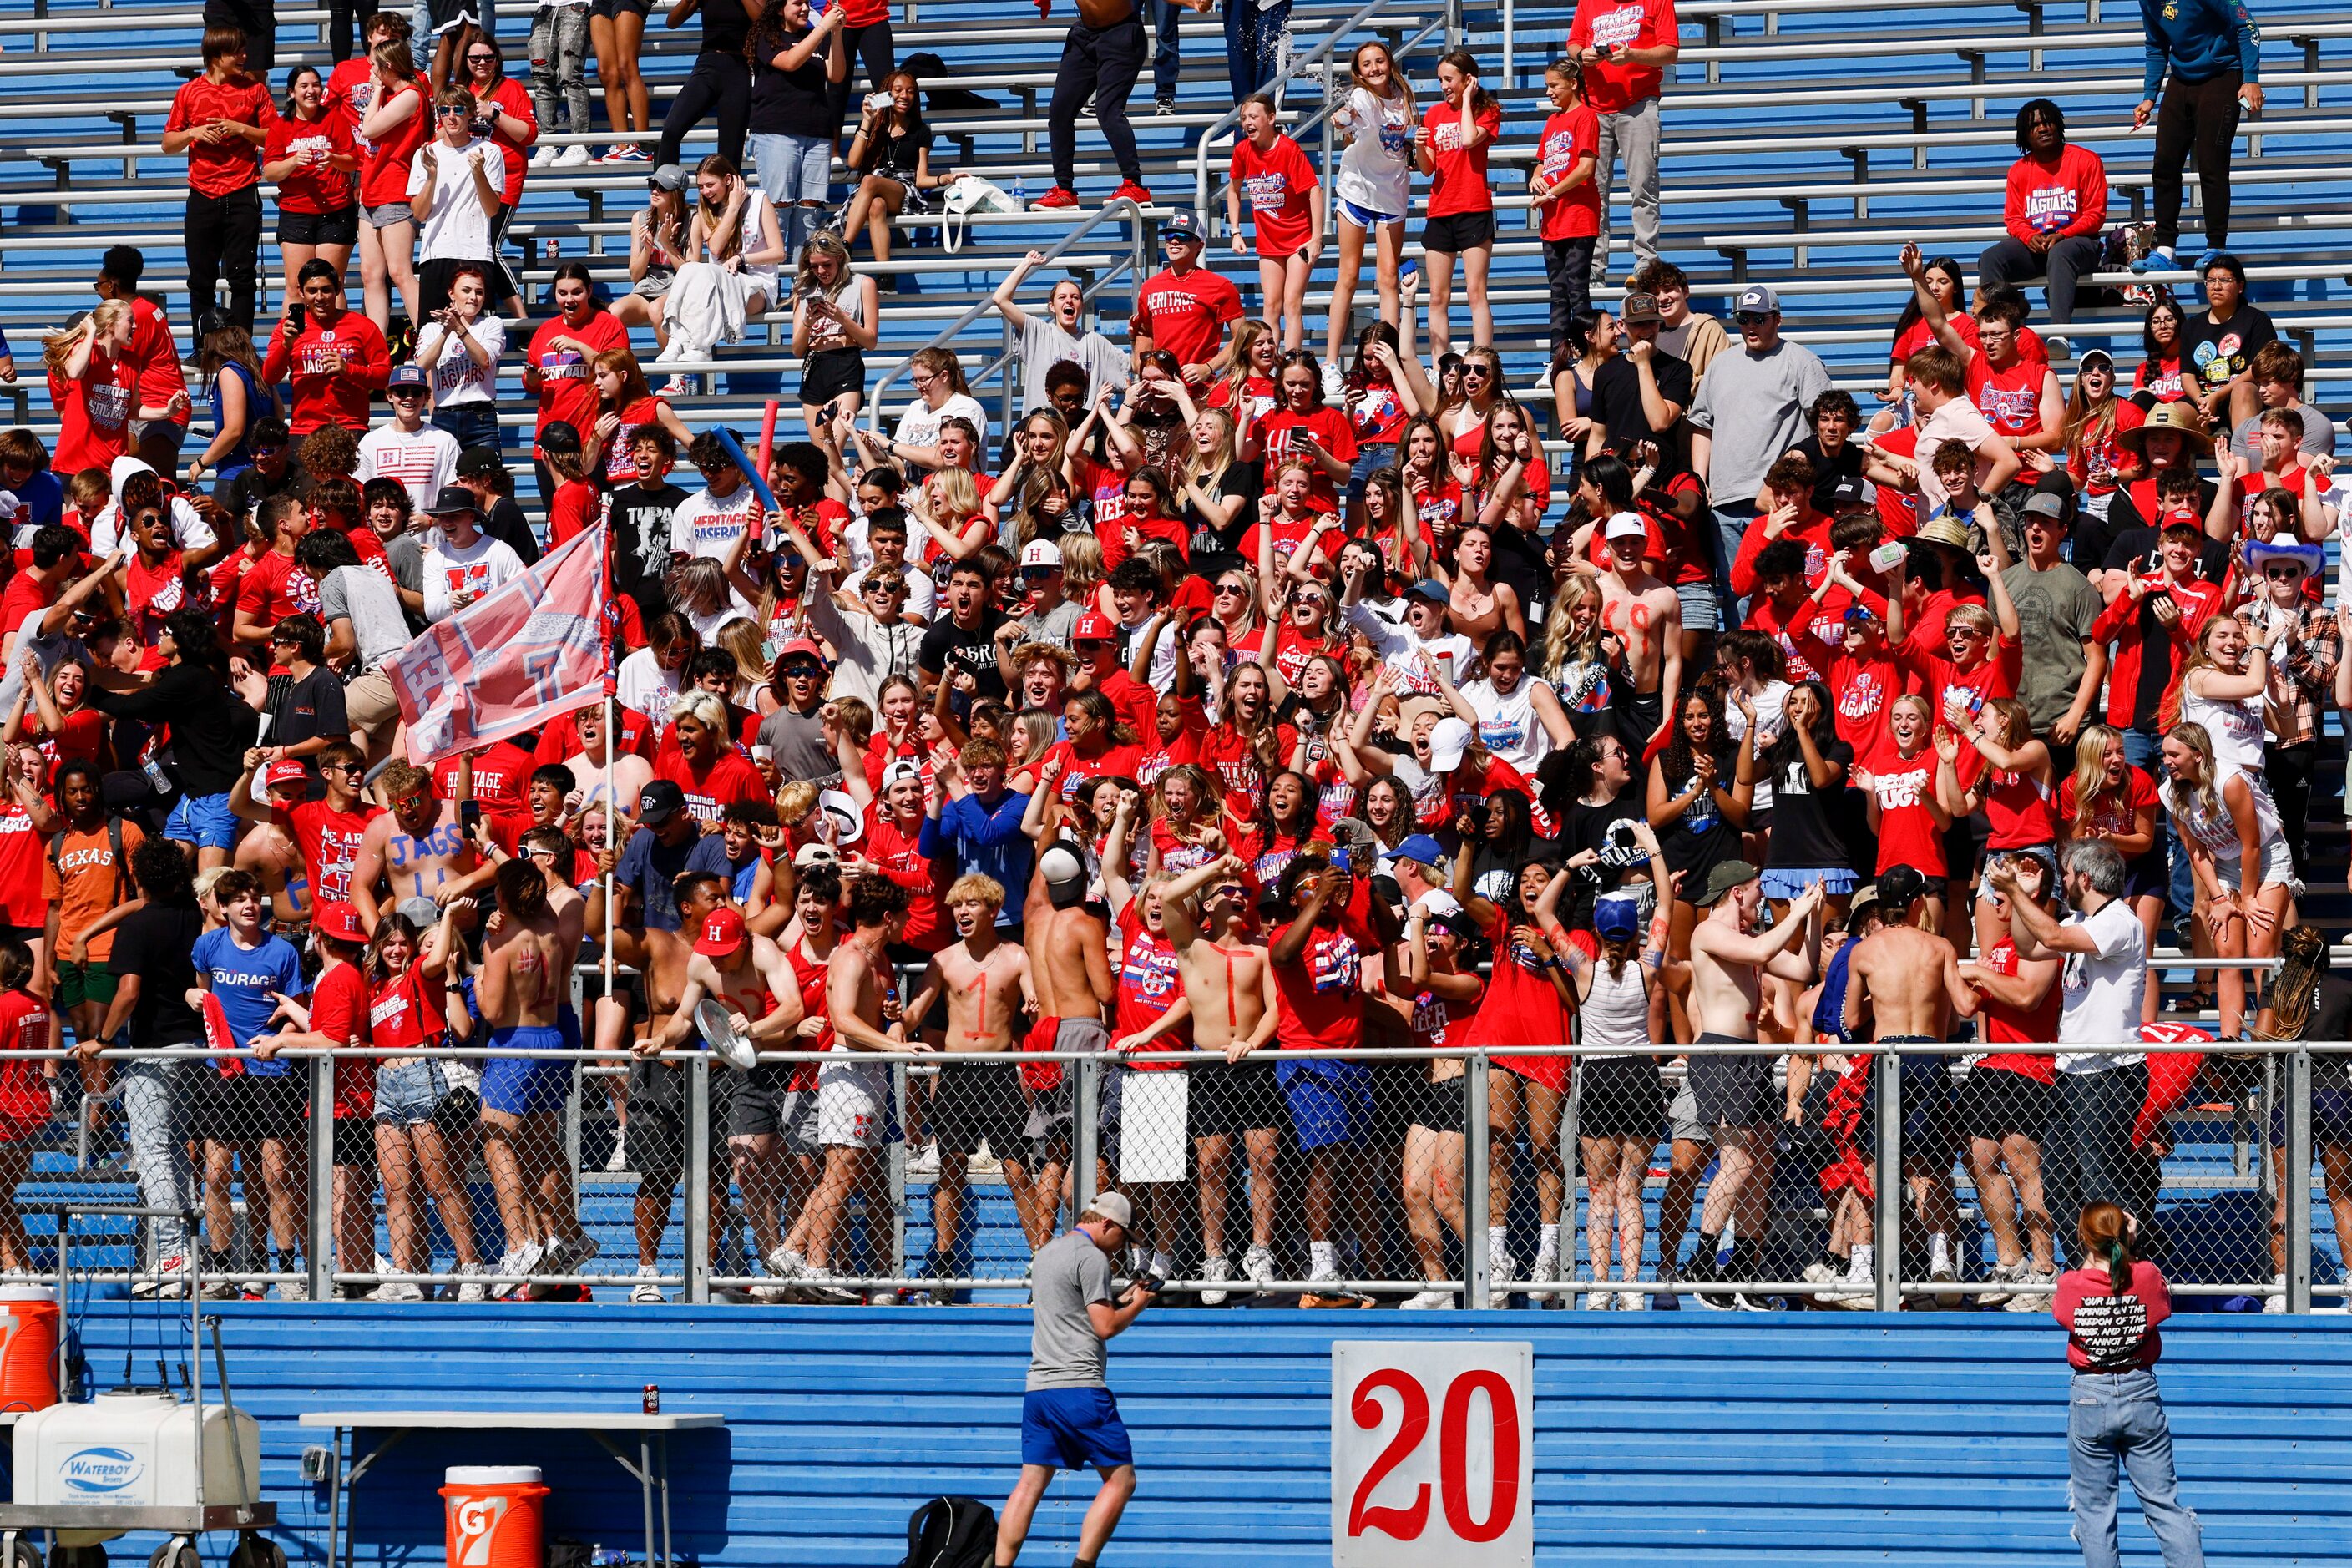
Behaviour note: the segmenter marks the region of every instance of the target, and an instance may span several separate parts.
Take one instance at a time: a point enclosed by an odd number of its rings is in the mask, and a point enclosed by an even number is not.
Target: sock
[[[1711,1271],[1717,1268],[1721,1248],[1721,1235],[1701,1232],[1698,1236],[1698,1246],[1692,1260],[1694,1267]]]
[[[1488,1255],[1490,1259],[1500,1258],[1507,1250],[1507,1226],[1489,1226],[1488,1230]]]
[[[1929,1235],[1930,1273],[1950,1268],[1949,1241],[1944,1233],[1939,1232]]]
[[[1333,1243],[1327,1241],[1310,1241],[1310,1266],[1313,1272],[1321,1273],[1328,1269],[1336,1272],[1336,1252]]]
[[[1164,1278],[1174,1275],[1174,1268],[1171,1255],[1163,1250],[1154,1250],[1150,1255],[1150,1265],[1151,1272]]]
[[[1559,1225],[1555,1223],[1540,1226],[1538,1255],[1557,1258],[1559,1251]]]
[[[1858,1243],[1853,1246],[1851,1257],[1850,1279],[1862,1279],[1872,1278],[1874,1272],[1874,1246],[1870,1243]]]

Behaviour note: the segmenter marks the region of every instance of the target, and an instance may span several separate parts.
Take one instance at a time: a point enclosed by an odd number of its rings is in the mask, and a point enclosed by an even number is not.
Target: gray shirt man
[[[1110,1260],[1089,1234],[1072,1229],[1037,1252],[1031,1271],[1034,1318],[1032,1358],[1026,1383],[1027,1390],[1107,1387],[1104,1342],[1095,1330],[1088,1306],[1111,1301]]]

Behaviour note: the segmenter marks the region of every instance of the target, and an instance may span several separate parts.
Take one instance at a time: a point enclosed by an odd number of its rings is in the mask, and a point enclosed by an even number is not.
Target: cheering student
[[[1235,256],[1249,253],[1242,230],[1242,201],[1246,193],[1254,220],[1260,283],[1266,318],[1280,321],[1285,350],[1300,351],[1305,342],[1305,296],[1307,279],[1323,245],[1322,205],[1315,196],[1318,182],[1314,170],[1297,142],[1279,129],[1279,110],[1270,93],[1253,93],[1241,104],[1242,136],[1234,145],[1226,193],[1227,220]]]
[[[1142,166],[1125,107],[1143,66],[1147,47],[1141,17],[1133,0],[1076,0],[1077,20],[1066,33],[1048,109],[1050,154],[1055,180],[1054,188],[1034,205],[1040,209],[1076,209],[1076,122],[1083,105],[1090,99],[1097,122],[1123,177],[1109,201],[1131,200],[1148,207],[1154,198],[1142,182]],[[1050,14],[1052,0],[1036,0],[1041,17]]]
[[[324,80],[315,68],[304,66],[291,72],[282,115],[269,126],[262,170],[263,177],[277,186],[278,225],[276,237],[282,261],[281,310],[289,310],[297,298],[300,270],[314,257],[325,258],[341,273],[357,242],[359,216],[352,177],[361,164],[349,121],[330,107]]]
[[[215,280],[225,270],[230,289],[230,318],[250,331],[255,319],[261,216],[259,149],[267,142],[276,115],[266,87],[246,74],[247,39],[234,26],[207,29],[202,44],[203,74],[176,91],[163,135],[162,149],[168,155],[188,153],[190,188],[183,227],[190,285],[190,321],[196,321],[215,307]]]

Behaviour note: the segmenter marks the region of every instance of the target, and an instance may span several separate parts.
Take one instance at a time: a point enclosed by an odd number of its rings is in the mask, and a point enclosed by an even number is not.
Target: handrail
[[[1096,227],[1117,217],[1131,218],[1135,224],[1128,265],[1132,266],[1139,289],[1144,274],[1145,237],[1148,216],[1145,207],[1130,197],[1112,201],[1072,229],[1041,257],[1040,268],[1059,258]],[[892,365],[874,386],[867,402],[868,427],[877,434],[883,429],[884,395],[888,385],[908,371],[915,354],[949,343],[972,323],[996,309],[992,295],[974,303],[947,327]]]
[[[1357,32],[1369,18],[1394,8],[1402,0],[1372,0],[1346,21],[1329,30],[1322,41],[1306,55],[1293,59],[1287,71],[1269,86],[1278,102],[1291,82],[1305,79],[1309,68],[1327,62],[1342,41]],[[1208,168],[1212,145],[1218,136],[1238,122],[1242,106],[1237,103],[1202,132],[1197,144],[1195,184],[1195,210],[1204,223],[1213,223]],[[1440,21],[1450,41],[1460,37],[1462,0],[1445,0]],[[1328,92],[1324,108],[1298,128],[1302,129],[1320,119],[1327,121],[1325,187],[1333,183],[1328,132]],[[1425,26],[1414,37],[1416,42],[1432,29]]]

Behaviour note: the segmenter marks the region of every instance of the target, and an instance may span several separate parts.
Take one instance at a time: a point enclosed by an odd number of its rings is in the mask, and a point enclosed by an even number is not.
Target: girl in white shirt
[[[451,270],[448,304],[425,325],[419,334],[415,360],[428,370],[434,406],[432,424],[454,437],[461,448],[499,445],[495,396],[498,364],[507,342],[504,325],[497,317],[486,314],[488,268],[464,261]]]
[[[1376,273],[1381,320],[1396,327],[1400,317],[1399,270],[1409,201],[1412,154],[1419,116],[1414,96],[1386,44],[1368,41],[1356,50],[1350,64],[1351,92],[1331,119],[1347,142],[1335,184],[1339,258],[1332,291],[1323,377],[1326,398],[1337,399],[1341,379],[1340,360],[1368,232],[1377,234]]]

